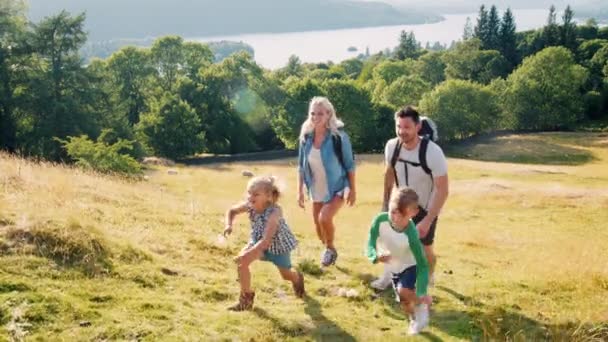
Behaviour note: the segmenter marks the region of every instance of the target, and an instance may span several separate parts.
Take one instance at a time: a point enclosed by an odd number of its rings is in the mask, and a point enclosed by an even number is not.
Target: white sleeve
[[[447,161],[441,148],[436,144],[432,142],[429,142],[427,152],[427,164],[432,173],[433,177],[438,177],[447,175]]]
[[[393,139],[388,140],[385,146],[384,157],[385,155],[385,165],[390,165],[392,157],[392,155],[396,146],[396,144],[398,140],[397,138],[393,138]]]

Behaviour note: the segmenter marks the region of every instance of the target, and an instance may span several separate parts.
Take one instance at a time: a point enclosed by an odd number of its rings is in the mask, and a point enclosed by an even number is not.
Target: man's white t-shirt
[[[424,171],[422,167],[413,165],[409,163],[420,164],[419,155],[420,141],[417,146],[412,150],[407,150],[403,144],[399,153],[399,157],[395,167],[399,186],[407,186],[413,189],[417,194],[419,198],[419,205],[427,211],[431,200],[435,193],[433,178]],[[438,177],[447,175],[447,161],[441,148],[433,141],[429,141],[426,154],[427,167],[432,171],[432,177]],[[396,147],[399,142],[398,137],[387,141],[385,148],[385,161],[386,165],[390,165],[392,157]]]

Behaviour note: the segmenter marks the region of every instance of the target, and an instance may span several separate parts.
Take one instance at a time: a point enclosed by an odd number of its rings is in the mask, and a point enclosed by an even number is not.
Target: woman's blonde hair
[[[277,178],[274,176],[259,176],[251,179],[248,183],[247,188],[249,192],[255,188],[258,188],[270,195],[272,204],[276,204],[280,196],[280,191],[277,185]]]
[[[400,187],[402,188],[394,189],[390,198],[390,204],[394,205],[399,211],[403,214],[406,208],[410,207],[411,208],[417,208],[418,204],[419,197],[414,190],[408,187]]]
[[[308,115],[307,120],[305,120],[301,127],[301,130],[299,138],[301,142],[304,142],[306,135],[312,133],[314,129],[314,125],[312,121],[312,113],[315,106],[319,105],[324,107],[328,112],[330,117],[327,122],[327,127],[331,133],[336,135],[339,134],[338,129],[343,127],[344,123],[339,119],[337,118],[336,113],[334,107],[327,97],[316,96],[311,99],[309,104]]]

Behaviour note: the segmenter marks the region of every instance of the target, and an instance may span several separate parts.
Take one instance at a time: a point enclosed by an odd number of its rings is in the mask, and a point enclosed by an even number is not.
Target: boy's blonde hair
[[[394,205],[399,211],[399,212],[404,213],[405,209],[409,207],[410,208],[418,208],[418,202],[419,198],[416,192],[412,189],[408,187],[400,187],[402,188],[394,189],[392,192],[390,200],[390,204]]]
[[[260,176],[252,178],[248,183],[247,189],[251,190],[255,188],[258,188],[267,193],[271,195],[271,200],[273,204],[277,203],[280,196],[280,191],[276,184],[277,178],[274,176]]]

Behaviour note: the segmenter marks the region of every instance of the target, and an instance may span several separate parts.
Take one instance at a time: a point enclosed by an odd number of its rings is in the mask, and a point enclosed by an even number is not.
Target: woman
[[[335,228],[333,221],[334,217],[345,201],[351,206],[355,203],[356,198],[355,175],[355,166],[351,143],[346,133],[341,128],[345,125],[337,118],[333,105],[326,97],[315,97],[310,101],[308,118],[302,125],[301,130],[298,163],[298,205],[304,209],[304,192],[303,185],[305,184],[313,204],[313,219],[318,237],[325,247],[321,260],[321,265],[326,267],[336,263],[338,255],[334,244]]]

